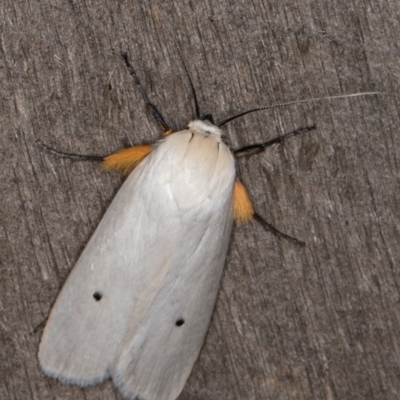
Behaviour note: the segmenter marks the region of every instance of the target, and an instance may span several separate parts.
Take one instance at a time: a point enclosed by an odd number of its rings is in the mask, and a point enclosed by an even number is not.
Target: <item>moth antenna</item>
[[[187,77],[190,84],[194,100],[195,104],[195,108],[196,116],[197,119],[200,119],[200,113],[198,101],[194,87],[193,83],[186,64],[184,59],[180,48],[178,44],[176,43],[175,43],[181,60]]]
[[[152,116],[160,126],[164,134],[167,134],[172,131],[171,129],[164,119],[161,114],[153,103],[151,103],[135,71],[131,65],[128,59],[127,53],[122,53],[122,56],[125,62],[127,68],[134,81],[137,86],[146,105],[149,111]]]
[[[256,108],[245,111],[234,116],[228,118],[220,122],[217,126],[220,127],[233,120],[245,115],[258,111],[266,110],[270,109],[302,103],[313,102],[323,100],[355,97],[380,94],[387,94],[383,92],[362,92],[360,93],[348,94],[342,95],[330,96],[314,98],[299,100],[281,103],[273,104],[269,106]]]

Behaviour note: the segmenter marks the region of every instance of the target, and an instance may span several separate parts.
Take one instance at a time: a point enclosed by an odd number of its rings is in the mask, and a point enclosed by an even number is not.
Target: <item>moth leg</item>
[[[159,125],[163,133],[163,136],[166,136],[174,132],[172,130],[168,125],[154,104],[150,102],[146,93],[142,85],[133,68],[129,62],[127,54],[123,52],[122,56],[125,62],[127,68],[134,81],[137,86],[146,105],[150,113],[155,120]]]
[[[293,243],[302,247],[306,246],[305,245],[305,242],[303,242],[295,238],[281,232],[272,225],[263,219],[259,214],[255,213],[254,214],[254,219],[262,225],[264,229],[269,231],[279,238],[287,240]]]
[[[264,220],[261,216],[254,211],[252,204],[246,189],[242,183],[237,179],[234,184],[233,201],[233,209],[234,219],[237,225],[241,225],[247,223],[253,219],[260,223],[263,227],[265,229],[271,232],[275,235],[280,238],[285,239],[297,245],[304,246],[305,243],[294,238],[281,232],[272,225]]]
[[[30,334],[33,335],[35,334],[44,327],[47,322],[48,318],[47,316],[44,320],[34,327],[34,328]]]
[[[44,143],[39,139],[35,141],[51,153],[63,158],[67,158],[79,161],[87,161],[102,162],[104,158],[104,156],[96,155],[87,155],[72,153],[63,152],[51,147]]]
[[[125,148],[106,156],[94,155],[87,155],[72,153],[62,152],[45,144],[38,139],[37,142],[49,152],[63,158],[67,158],[78,161],[93,161],[102,163],[103,169],[107,170],[111,169],[125,175],[131,172],[152,150],[152,145],[141,145]]]
[[[233,152],[236,158],[239,158],[245,156],[249,156],[261,153],[268,147],[274,144],[283,142],[283,141],[295,136],[317,129],[315,123],[314,125],[305,127],[306,128],[300,128],[276,138],[264,143],[249,145],[241,148]]]

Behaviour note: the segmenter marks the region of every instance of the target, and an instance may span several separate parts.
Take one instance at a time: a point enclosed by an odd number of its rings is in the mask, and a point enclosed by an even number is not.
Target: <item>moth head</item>
[[[222,134],[222,130],[220,129],[215,125],[207,119],[203,119],[205,120],[196,120],[192,121],[188,124],[188,128],[192,133],[197,134],[201,134],[205,136],[211,136],[216,138],[217,139],[221,139]]]

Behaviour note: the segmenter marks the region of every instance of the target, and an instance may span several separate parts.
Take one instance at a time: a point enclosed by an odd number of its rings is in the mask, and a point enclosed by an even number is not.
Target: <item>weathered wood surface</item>
[[[342,0],[202,1],[169,2],[56,0],[50,2],[2,0],[0,8],[0,95],[1,159],[0,399],[122,399],[111,382],[85,389],[65,385],[44,376],[37,366],[37,350],[41,332],[32,335],[32,329],[46,318],[60,288],[123,180],[114,173],[102,173],[97,165],[57,158],[38,147],[37,140],[70,152],[106,154],[126,145],[152,141],[159,137],[158,127],[148,115],[119,54],[127,51],[149,95],[175,130],[182,129],[195,114],[190,90],[174,41],[179,43],[198,92],[201,109],[221,119],[251,107],[311,97],[375,90],[391,92],[392,96],[377,96],[304,104],[249,115],[226,126],[226,135],[233,148],[264,140],[315,122],[318,130],[238,163],[238,170],[259,212],[279,229],[307,242],[305,249],[276,238],[254,223],[234,231],[213,319],[204,347],[180,399],[396,399],[400,397],[400,269],[400,187],[399,80],[400,4],[397,0],[347,1]]]

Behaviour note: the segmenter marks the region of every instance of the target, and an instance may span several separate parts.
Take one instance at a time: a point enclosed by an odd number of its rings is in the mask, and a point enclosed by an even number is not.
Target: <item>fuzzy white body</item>
[[[210,320],[228,247],[233,218],[232,213],[232,196],[235,173],[234,161],[230,151],[221,140],[220,130],[207,122],[195,121],[189,124],[189,129],[168,136],[149,154],[129,176],[115,197],[67,280],[52,310],[42,337],[39,352],[40,365],[47,374],[68,383],[84,386],[97,383],[110,376],[126,397],[150,400],[173,400],[179,395],[199,354]],[[96,291],[103,296],[97,302],[93,295]],[[180,327],[175,323],[179,320],[185,321]]]

